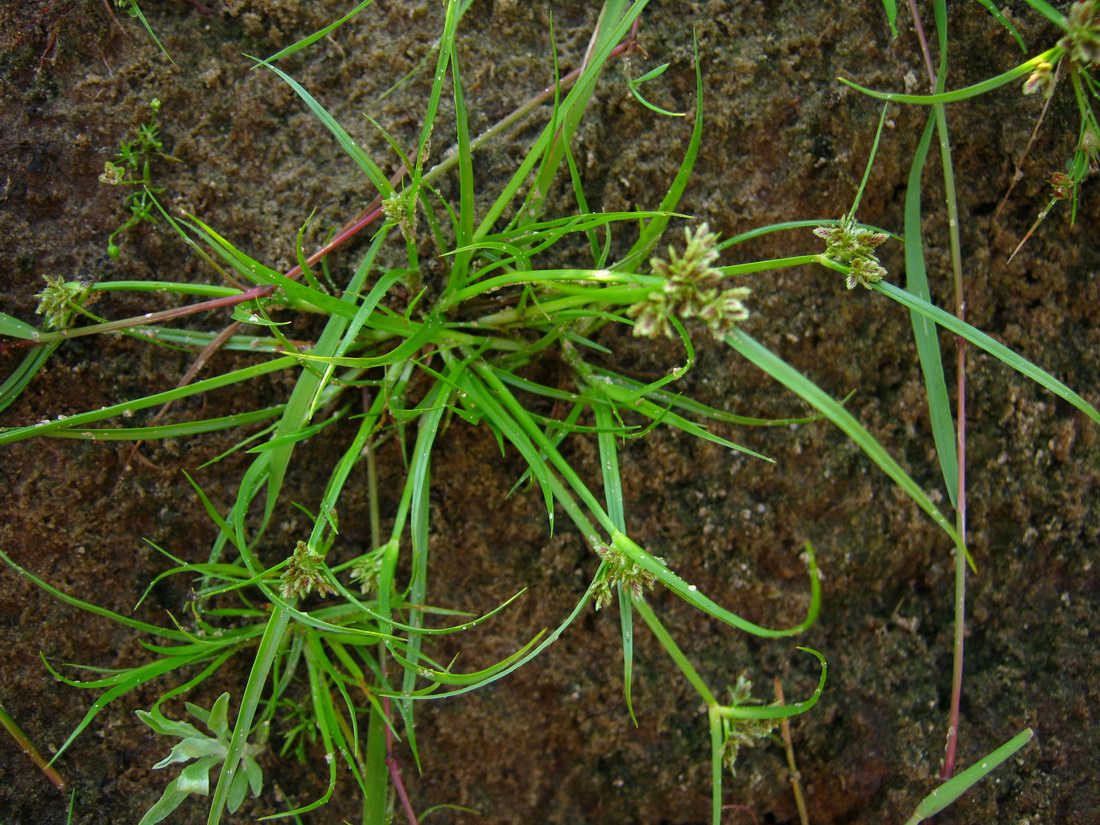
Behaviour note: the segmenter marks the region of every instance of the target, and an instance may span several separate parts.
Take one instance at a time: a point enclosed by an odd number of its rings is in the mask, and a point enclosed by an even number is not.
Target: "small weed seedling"
[[[114,161],[107,161],[99,180],[108,185],[133,187],[125,202],[131,215],[112,232],[108,239],[108,253],[111,258],[119,258],[121,251],[116,239],[126,231],[143,222],[155,223],[157,219],[155,196],[164,190],[152,185],[151,167],[154,160],[179,161],[165,152],[158,122],[161,101],[156,97],[149,102],[150,114],[149,119],[139,126],[132,139],[123,141]]]

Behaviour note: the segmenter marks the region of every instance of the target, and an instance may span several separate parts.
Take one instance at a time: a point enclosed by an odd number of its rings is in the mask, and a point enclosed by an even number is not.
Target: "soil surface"
[[[0,232],[7,250],[0,310],[32,323],[43,275],[98,281],[140,278],[217,283],[216,276],[162,223],[126,231],[118,260],[107,257],[107,236],[126,219],[124,193],[97,178],[158,97],[167,160],[152,170],[167,207],[195,214],[275,269],[292,264],[296,231],[315,208],[307,246],[358,212],[375,193],[288,86],[241,55],[268,55],[345,13],[349,1],[219,0],[141,4],[174,63],[112,1],[34,0],[0,7]],[[821,620],[799,640],[828,657],[830,679],[820,704],[791,727],[812,823],[900,823],[936,784],[946,733],[951,669],[954,561],[946,538],[838,429],[824,422],[772,430],[715,429],[776,459],[772,466],[663,428],[622,448],[628,524],[636,537],[717,602],[772,627],[797,622],[808,604],[802,543],[814,542],[825,579]],[[980,573],[971,577],[960,764],[969,764],[1029,725],[1037,738],[939,819],[960,825],[1093,823],[1100,806],[1100,672],[1097,668],[1100,438],[1087,418],[985,355],[971,351],[967,376],[969,539]],[[591,205],[608,210],[657,206],[687,144],[691,119],[657,117],[629,96],[625,81],[667,61],[670,70],[644,90],[658,104],[681,111],[693,107],[692,32],[701,52],[707,123],[696,172],[682,207],[727,236],[777,221],[837,217],[849,208],[874,136],[879,104],[837,84],[839,74],[880,89],[927,89],[918,41],[907,18],[892,40],[879,4],[653,1],[642,18],[641,53],[611,65],[579,135],[576,154]],[[647,631],[637,631],[633,727],[624,706],[618,617],[589,609],[543,657],[484,691],[419,708],[422,772],[399,750],[414,806],[465,805],[481,815],[439,809],[428,823],[708,823],[709,743],[702,703]],[[1045,179],[1068,159],[1079,127],[1069,83],[1059,88],[1006,207],[997,211],[1044,104],[1016,84],[949,109],[970,320],[1100,404],[1100,196],[1086,182],[1073,226],[1062,203],[1011,263],[1006,259],[1050,196]],[[237,442],[237,433],[214,433],[140,448],[66,440],[32,440],[0,449],[0,550],[65,592],[127,615],[153,579],[170,565],[145,540],[191,561],[205,559],[214,530],[182,474],[189,470],[219,507],[231,502],[244,458],[196,469]],[[431,603],[481,612],[525,586],[528,592],[504,616],[461,638],[465,669],[488,665],[568,614],[598,564],[576,533],[548,535],[538,493],[505,497],[521,465],[488,434],[455,421],[433,459]],[[805,268],[755,276],[748,330],[837,397],[856,391],[848,406],[928,491],[941,489],[907,312],[822,270]],[[368,112],[404,147],[415,145],[442,18],[441,3],[379,0],[355,21],[285,65],[390,171],[395,165]],[[66,605],[8,569],[0,570],[0,702],[43,752],[60,747],[99,694],[60,684],[39,659],[114,669],[147,657],[134,631]],[[541,89],[552,79],[549,7],[563,69],[580,63],[598,4],[475,0],[460,27],[461,58],[477,134]],[[167,687],[155,681],[100,714],[55,765],[75,793],[73,823],[136,823],[175,772],[150,770],[169,748],[135,717]],[[68,341],[0,421],[11,427],[174,387],[193,357],[121,336]],[[789,699],[806,696],[817,679],[812,660],[788,642],[765,642],[737,633],[659,590],[649,600],[712,688],[749,676],[767,699],[778,676]],[[697,367],[679,384],[701,401],[748,416],[804,415],[804,407],[760,372],[700,334]],[[798,822],[782,746],[746,749],[726,784],[727,824]],[[894,106],[861,209],[862,221],[900,231],[908,167],[927,112]],[[951,3],[951,89],[993,76],[1025,59],[1009,35],[976,3]],[[0,735],[0,823],[65,823],[69,804],[10,738]],[[263,755],[267,789],[232,819],[243,823],[320,796],[328,774],[319,742],[304,763]],[[939,164],[926,170],[927,261],[936,302],[951,306],[950,265]],[[288,486],[287,498],[312,504],[348,434],[338,428],[306,445]],[[179,415],[222,415],[279,400],[293,379],[283,376],[177,407]],[[487,192],[509,172],[535,128],[521,125],[479,152],[477,173]],[[618,363],[639,376],[662,373],[682,356],[608,333]],[[802,229],[739,246],[723,262],[817,252],[821,242]],[[173,578],[156,587],[134,616],[160,624],[185,610],[189,583]],[[1034,55],[1059,34],[1022,2],[1005,3]],[[238,695],[249,663],[231,664],[190,698],[205,707],[224,689]],[[93,309],[112,319],[163,308],[166,297],[105,298]],[[353,782],[342,775],[337,801],[306,819],[320,824],[357,818]],[[367,541],[365,493],[340,512],[348,547]],[[395,448],[380,454],[384,491],[398,488],[401,459]],[[901,243],[881,251],[892,281],[904,284]],[[190,799],[170,822],[205,822],[205,807]],[[592,468],[596,443],[574,438],[572,457]],[[338,280],[355,265],[355,249],[331,259]],[[212,370],[253,363],[241,354],[219,354]],[[184,323],[216,331],[226,318],[200,315]],[[953,388],[954,344],[942,339]],[[22,354],[0,358],[5,377]],[[291,538],[304,516],[279,526]]]

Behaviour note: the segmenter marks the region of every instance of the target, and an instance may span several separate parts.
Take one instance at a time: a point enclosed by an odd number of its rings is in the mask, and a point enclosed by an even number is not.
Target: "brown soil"
[[[106,237],[123,219],[123,196],[96,177],[159,96],[166,148],[181,162],[155,168],[169,206],[192,212],[274,267],[292,262],[295,231],[314,207],[316,238],[370,201],[371,189],[287,87],[240,55],[270,53],[342,14],[351,3],[224,0],[143,5],[177,65],[161,56],[135,20],[109,13],[113,3],[38,0],[1,7],[0,232],[8,248],[0,310],[32,322],[41,277],[207,281],[214,277],[162,224],[127,232],[119,261],[106,257]],[[635,535],[716,600],[763,624],[793,622],[806,607],[806,581],[797,553],[807,538],[817,546],[826,582],[822,619],[802,640],[829,658],[829,684],[820,705],[792,728],[813,823],[900,823],[936,782],[946,730],[951,654],[953,563],[945,537],[834,427],[820,423],[771,431],[718,430],[776,458],[771,467],[667,430],[623,448],[628,520]],[[1099,809],[1096,638],[1100,593],[1095,567],[1100,441],[1088,419],[984,355],[971,353],[968,376],[970,540],[981,574],[972,578],[960,762],[967,765],[1028,725],[1037,739],[941,818],[952,823],[1091,823]],[[671,60],[652,97],[672,107],[692,106],[691,33],[697,32],[705,76],[707,128],[696,174],[683,207],[726,235],[781,220],[837,216],[847,208],[863,170],[879,106],[834,82],[840,73],[880,89],[925,84],[910,23],[891,41],[877,3],[654,2],[645,14],[640,40],[650,55],[613,66],[581,133],[577,153],[592,202],[606,209],[655,205],[675,170],[690,124],[649,114],[626,95],[624,79]],[[545,656],[480,693],[420,707],[421,775],[401,753],[415,806],[454,803],[480,809],[482,817],[440,810],[427,822],[698,823],[709,821],[709,742],[699,700],[647,632],[638,630],[634,729],[623,706],[617,616],[588,611]],[[992,218],[1042,106],[1013,86],[949,109],[960,198],[970,320],[1099,402],[1100,200],[1086,184],[1074,227],[1063,204],[1010,265],[1005,259],[1048,196],[1043,178],[1065,164],[1078,128],[1071,92],[1061,88],[1006,211]],[[72,594],[125,614],[168,563],[143,538],[193,561],[204,558],[214,531],[182,475],[236,442],[232,433],[144,446],[145,461],[124,470],[129,448],[60,440],[23,441],[0,452],[0,547],[25,567]],[[549,539],[536,495],[503,498],[519,471],[516,455],[501,456],[492,437],[458,422],[445,433],[434,464],[432,603],[480,612],[524,586],[530,590],[505,616],[462,639],[465,666],[485,665],[567,614],[597,565],[578,537],[564,528]],[[940,487],[906,312],[823,271],[809,268],[754,278],[752,332],[836,396],[857,390],[848,406],[928,490]],[[133,632],[65,605],[10,571],[0,572],[0,624],[5,642],[0,702],[44,752],[62,744],[98,694],[58,683],[38,658],[120,668],[145,656]],[[441,26],[440,3],[379,1],[356,22],[287,66],[379,158],[387,147],[359,113],[370,112],[405,146],[414,145],[430,72],[421,70],[389,97],[381,94],[428,54]],[[168,750],[133,714],[165,688],[155,682],[101,714],[56,764],[75,792],[75,823],[134,823],[162,791],[168,774],[149,770]],[[173,386],[191,357],[120,337],[68,342],[0,422],[8,426],[73,413]],[[466,80],[479,132],[549,81],[549,15],[541,3],[477,0],[460,29]],[[766,695],[777,675],[792,699],[813,688],[813,662],[789,643],[766,643],[734,632],[659,591],[650,600],[712,687],[748,674]],[[702,340],[697,369],[681,384],[702,401],[751,416],[801,413],[798,402],[729,352]],[[727,785],[728,823],[797,823],[781,747],[747,750]],[[994,75],[1023,59],[1011,40],[977,3],[952,4],[951,88]],[[907,169],[925,113],[895,108],[860,215],[866,222],[899,229]],[[68,803],[7,737],[0,737],[0,823],[65,823]],[[263,757],[269,791],[234,819],[243,822],[319,796],[327,774],[319,744],[305,765]],[[938,302],[950,303],[948,252],[936,162],[925,176],[929,269]],[[336,432],[305,447],[288,495],[311,504],[343,437]],[[576,65],[594,19],[589,3],[557,4],[553,23],[564,66]],[[479,157],[478,173],[488,186],[506,174],[531,130],[519,129]],[[157,623],[182,610],[189,584],[171,580],[155,589],[136,615]],[[668,368],[669,355],[621,337],[606,340],[637,373]],[[197,474],[213,501],[227,504],[244,462],[234,458]],[[780,256],[819,248],[807,230],[759,241],[739,255]],[[1019,2],[1017,22],[1034,53],[1058,35]],[[196,693],[200,705],[242,684],[249,664],[241,660]],[[116,318],[161,307],[161,297],[104,300],[96,309]],[[366,540],[364,496],[340,513],[349,547]],[[355,820],[351,778],[342,777],[343,798],[308,821]],[[207,415],[251,408],[258,401],[222,392],[207,400]],[[900,244],[883,252],[892,280],[903,281]],[[190,800],[172,822],[205,822],[203,806]],[[272,378],[251,391],[277,399],[290,378]],[[573,456],[590,462],[595,445],[579,440]],[[354,259],[345,253],[332,260],[338,274]],[[222,354],[215,369],[248,360]],[[191,322],[216,330],[219,317]]]

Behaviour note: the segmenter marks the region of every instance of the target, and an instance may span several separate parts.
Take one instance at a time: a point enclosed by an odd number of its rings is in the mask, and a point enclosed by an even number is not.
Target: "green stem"
[[[275,290],[274,286],[266,285],[254,287],[242,292],[234,290],[232,294],[190,305],[103,323],[37,334],[33,339],[23,339],[6,343],[9,347],[19,345],[29,346],[125,329],[138,326],[145,326],[192,315],[204,311],[234,306],[248,301],[267,297]]]
[[[955,103],[989,92],[1032,72],[1043,62],[1055,64],[1064,56],[1064,49],[1059,46],[1055,46],[1020,65],[997,76],[973,85],[951,92],[928,95],[915,95],[899,93],[882,92],[870,89],[843,78],[837,78],[840,82],[869,96],[883,101],[923,105]]]
[[[964,663],[965,622],[967,565],[962,553],[956,549],[955,567],[953,657],[950,717],[945,756],[941,777],[946,780],[953,775],[956,763]],[[945,105],[937,102],[933,107],[944,179],[956,317],[965,324],[966,310],[957,197]],[[957,398],[956,407],[957,469],[956,532],[966,544],[966,339],[956,335],[956,364]],[[935,90],[942,91],[946,83],[947,59],[946,3],[942,0],[936,0],[935,9],[940,52],[939,72],[930,79]]]
[[[257,709],[273,663],[277,655],[289,623],[289,613],[282,606],[274,606],[263,637],[258,648],[243,696],[231,739],[211,802],[208,818],[208,825],[218,825],[228,800],[228,795],[241,760]]]

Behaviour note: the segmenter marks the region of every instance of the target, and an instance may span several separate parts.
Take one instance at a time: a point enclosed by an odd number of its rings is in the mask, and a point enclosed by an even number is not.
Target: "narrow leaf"
[[[1042,369],[984,333],[945,311],[887,282],[883,281],[872,285],[874,289],[913,309],[989,353],[1007,365],[1065,400],[1083,412],[1096,423],[1100,423],[1100,412],[1077,393]]]
[[[910,476],[901,467],[878,441],[847,410],[815,384],[783,360],[739,329],[725,339],[728,344],[747,359],[819,410],[845,433],[905,492],[910,496],[955,543],[965,555],[973,568],[973,561],[962,539],[951,524]]]
[[[998,748],[931,792],[916,808],[906,825],[914,825],[940,812],[952,804],[961,796],[1029,742],[1033,736],[1033,731],[1029,728],[1024,730]]]
[[[372,4],[373,0],[364,0],[342,17],[319,30],[284,48],[266,59],[263,63],[270,63],[294,53],[311,45],[326,36],[358,14]]]
[[[958,470],[955,428],[944,375],[943,363],[936,326],[931,320],[915,311],[910,312],[916,346],[924,379],[933,437],[944,481],[952,506],[956,505],[958,494]],[[905,233],[905,263],[908,290],[931,304],[930,288],[927,279],[923,249],[921,191],[921,175],[927,156],[935,126],[935,118],[930,116],[923,134],[915,152],[909,174],[904,209]]]
[[[8,336],[26,340],[35,340],[38,336],[38,330],[34,327],[16,318],[5,313],[0,312],[0,335]]]

